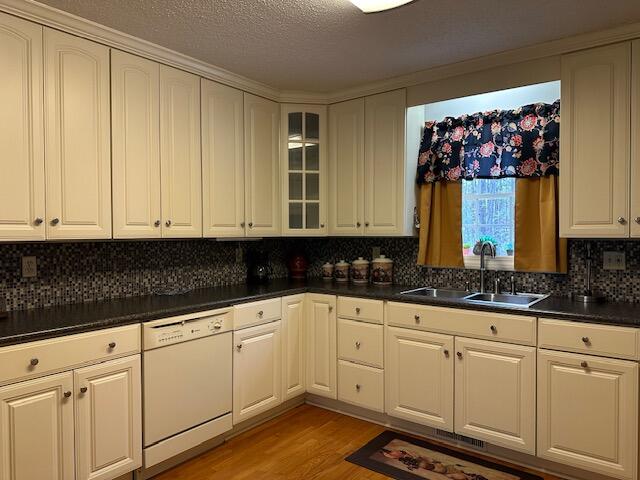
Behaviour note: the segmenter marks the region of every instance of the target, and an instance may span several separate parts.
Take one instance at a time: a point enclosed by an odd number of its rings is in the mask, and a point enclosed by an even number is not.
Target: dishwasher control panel
[[[233,325],[233,311],[230,309],[209,311],[167,318],[153,321],[143,324],[143,349],[148,350],[191,340],[230,331]]]

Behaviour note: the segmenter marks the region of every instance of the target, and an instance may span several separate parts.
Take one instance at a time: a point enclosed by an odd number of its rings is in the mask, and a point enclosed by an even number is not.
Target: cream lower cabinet
[[[99,364],[74,371],[75,402],[76,446],[76,480],[110,480],[134,470],[142,465],[141,373],[140,356],[136,355]]]
[[[386,411],[389,415],[424,425],[452,432],[454,427],[454,336],[445,335],[387,326],[385,332],[386,347],[385,352]]]
[[[19,383],[0,388],[0,480],[74,480],[74,413],[73,374],[69,372]]]
[[[303,394],[306,390],[305,373],[305,344],[306,340],[305,333],[305,294],[300,294],[282,298],[282,342],[283,346],[282,350],[283,366],[283,400],[287,400]]]
[[[334,399],[337,399],[337,334],[336,297],[331,295],[315,294],[307,294],[305,311],[307,339],[306,346],[306,388],[309,393]]]
[[[42,99],[43,83],[42,26],[0,13],[0,71],[4,72],[0,78],[0,173],[0,241],[45,240],[45,200],[43,104]]]
[[[237,424],[254,416],[277,406],[282,402],[282,361],[281,320],[248,328],[234,332],[233,387],[233,422]]]
[[[542,458],[620,479],[637,479],[638,431],[638,363],[578,354],[558,352],[540,349],[538,353],[538,456]]]
[[[44,28],[44,68],[45,130],[47,239],[102,239],[111,238],[111,161],[109,48],[99,44],[51,29]]]
[[[536,454],[536,348],[488,341],[456,337],[455,342],[455,432],[464,435],[483,440],[493,444],[530,454]]]

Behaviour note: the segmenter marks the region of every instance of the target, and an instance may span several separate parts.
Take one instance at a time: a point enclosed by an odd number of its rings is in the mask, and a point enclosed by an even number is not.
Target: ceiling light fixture
[[[412,2],[413,0],[351,0],[349,1],[365,13],[373,13],[393,9]]]

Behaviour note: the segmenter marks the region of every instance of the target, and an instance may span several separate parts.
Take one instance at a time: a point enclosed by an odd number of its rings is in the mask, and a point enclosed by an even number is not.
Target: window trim
[[[486,256],[485,258],[486,264],[486,268],[490,270],[503,271],[514,271],[514,256],[506,256],[501,256],[494,257]],[[463,257],[465,269],[480,269],[480,255],[465,255]]]

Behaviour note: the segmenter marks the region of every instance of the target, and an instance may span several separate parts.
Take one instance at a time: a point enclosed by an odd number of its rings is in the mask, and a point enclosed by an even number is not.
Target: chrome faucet
[[[486,270],[485,259],[485,253],[486,247],[489,247],[489,255],[494,259],[496,255],[496,250],[495,246],[492,242],[488,241],[484,241],[481,245],[480,254],[480,293],[486,293],[485,282],[485,274]]]

